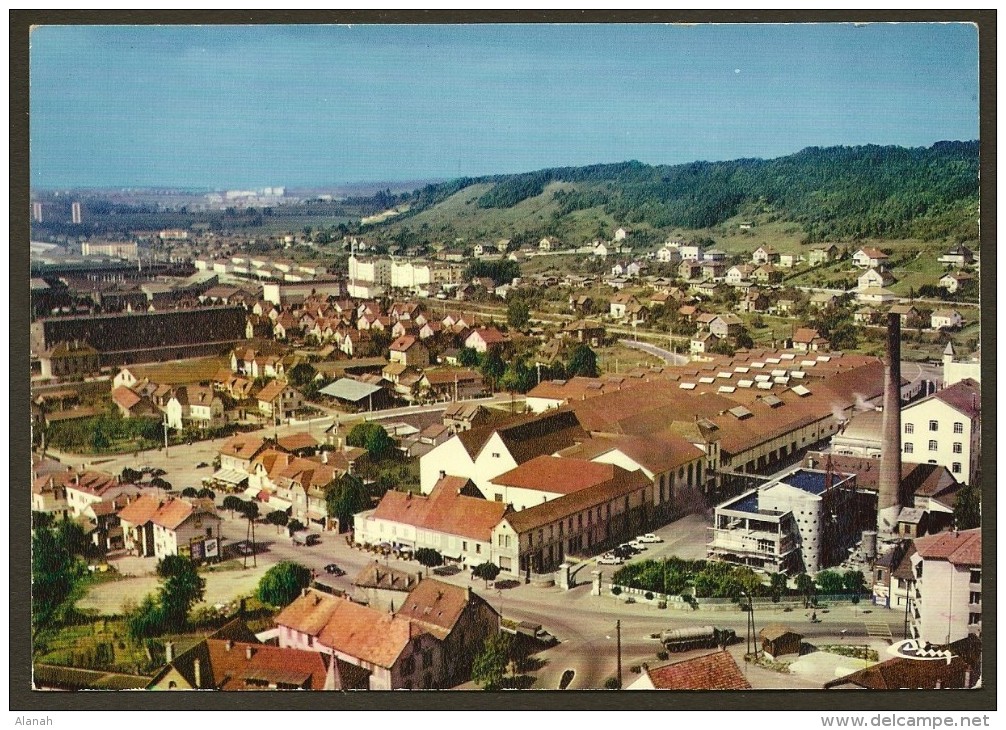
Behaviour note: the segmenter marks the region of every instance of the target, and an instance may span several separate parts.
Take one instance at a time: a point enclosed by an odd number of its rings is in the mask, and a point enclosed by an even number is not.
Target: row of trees
[[[627,565],[616,571],[612,579],[615,584],[668,595],[679,595],[694,587],[695,597],[704,598],[709,597],[738,599],[744,594],[778,599],[787,595],[804,595],[807,600],[817,591],[826,594],[861,593],[865,586],[864,576],[856,570],[842,574],[834,571],[822,571],[815,579],[804,573],[795,578],[795,589],[789,589],[785,575],[772,575],[768,584],[764,583],[762,577],[751,568],[713,561],[689,561],[677,558],[670,558],[663,561],[649,560]]]
[[[459,364],[479,369],[483,377],[493,390],[525,393],[535,387],[539,381],[569,378],[576,376],[597,377],[599,372],[596,353],[587,345],[580,343],[571,350],[565,362],[558,361],[538,366],[525,356],[514,357],[506,363],[497,351],[480,354],[470,347],[462,348],[459,354]]]

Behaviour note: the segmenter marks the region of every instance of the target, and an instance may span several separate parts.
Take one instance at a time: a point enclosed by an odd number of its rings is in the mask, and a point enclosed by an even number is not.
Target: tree
[[[596,353],[587,345],[581,343],[576,346],[571,353],[567,362],[566,371],[568,377],[580,376],[587,377],[597,377],[598,373]]]
[[[214,491],[208,488],[203,488],[198,491],[197,495],[199,498],[203,498],[207,499],[214,500],[216,496]]]
[[[815,580],[805,573],[800,573],[796,579],[796,586],[798,591],[804,595],[804,601],[805,609],[809,604],[810,600],[815,590]]]
[[[509,662],[510,644],[510,638],[508,634],[498,632],[485,639],[482,651],[475,657],[472,667],[471,675],[473,681],[487,691],[496,691],[501,688]]]
[[[390,453],[394,447],[394,442],[383,427],[373,422],[366,422],[355,425],[347,436],[347,445],[365,448],[373,461],[378,461]]]
[[[288,376],[290,383],[298,388],[303,388],[313,381],[317,373],[314,367],[308,363],[304,362],[296,364],[289,372]]]
[[[32,625],[39,626],[50,624],[66,606],[76,584],[82,575],[82,567],[53,529],[45,528],[34,531],[32,538],[32,587],[31,591]]]
[[[486,354],[482,360],[481,367],[481,372],[485,380],[489,382],[492,389],[496,390],[499,381],[505,371],[506,366],[499,354],[494,350]]]
[[[819,573],[816,578],[816,582],[822,593],[827,594],[838,594],[843,592],[844,588],[843,575],[837,572],[825,570]]]
[[[312,581],[312,571],[303,565],[290,561],[282,561],[269,569],[263,576],[259,582],[256,595],[262,602],[275,607],[283,607],[291,603]]]
[[[459,351],[458,360],[459,364],[465,367],[475,367],[479,366],[480,360],[479,353],[474,348],[468,347],[464,347]]]
[[[56,538],[71,556],[87,557],[93,552],[93,544],[80,524],[71,520],[62,520],[56,528]]]
[[[444,563],[443,556],[437,551],[431,548],[424,547],[417,549],[415,556],[416,560],[422,565],[427,568],[427,575],[429,572],[429,568],[439,566]]]
[[[787,578],[785,574],[781,573],[773,573],[770,578],[770,587],[773,600],[777,602],[782,595],[787,591]]]
[[[288,534],[292,536],[295,533],[305,529],[305,525],[296,519],[291,519],[287,525]]]
[[[843,579],[843,585],[847,593],[858,595],[864,592],[865,588],[865,579],[863,574],[857,570],[852,570],[844,574]]]
[[[981,489],[975,485],[966,485],[957,492],[957,498],[954,508],[954,525],[956,529],[963,530],[976,528],[981,526]]]
[[[530,310],[528,304],[522,299],[512,299],[507,306],[507,320],[508,326],[514,329],[521,330],[526,327],[530,319]]]
[[[370,498],[369,493],[362,480],[358,477],[347,473],[342,476],[326,490],[326,501],[328,516],[337,518],[341,526],[350,524],[352,516],[370,507]]]
[[[500,572],[499,566],[494,563],[488,561],[478,565],[473,568],[473,575],[484,580],[488,588],[488,581],[494,581]]]
[[[230,512],[239,511],[242,509],[243,501],[235,495],[229,495],[223,499],[222,507]]]
[[[276,510],[266,515],[265,520],[266,523],[280,527],[286,526],[289,521],[289,516],[284,510]]]
[[[187,487],[181,491],[181,496],[183,497],[191,498],[199,496],[197,490],[193,487]]]
[[[162,580],[159,596],[159,602],[162,610],[165,630],[180,631],[186,626],[189,609],[204,597],[205,580],[198,575],[195,562],[188,558],[176,555],[169,555],[158,563],[157,572]]]

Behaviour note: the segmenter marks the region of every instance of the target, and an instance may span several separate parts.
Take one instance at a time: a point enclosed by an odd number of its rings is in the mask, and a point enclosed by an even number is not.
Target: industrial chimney
[[[900,315],[888,313],[887,326],[887,357],[883,403],[882,432],[882,444],[878,485],[878,531],[882,534],[889,534],[895,531],[902,507],[900,491],[901,479],[901,416]]]

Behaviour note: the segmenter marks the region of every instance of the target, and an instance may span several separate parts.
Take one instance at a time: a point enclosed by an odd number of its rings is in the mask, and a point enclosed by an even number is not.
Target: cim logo
[[[917,639],[910,639],[898,643],[891,646],[887,651],[894,656],[906,659],[930,661],[944,659],[949,666],[954,655],[949,649],[941,649],[934,647],[929,643],[921,644]]]

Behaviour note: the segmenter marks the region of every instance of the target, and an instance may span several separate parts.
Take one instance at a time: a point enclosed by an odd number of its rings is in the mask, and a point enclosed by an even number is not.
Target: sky
[[[810,146],[873,144],[912,146],[979,138],[978,30],[970,24],[654,25],[40,26],[30,38],[30,116],[32,187],[184,187],[201,188],[320,187],[333,184],[474,176],[635,159],[650,164],[783,156]]]

